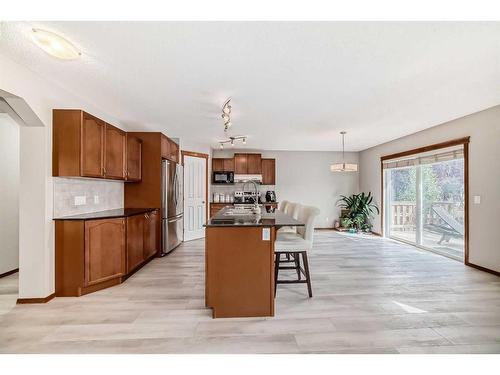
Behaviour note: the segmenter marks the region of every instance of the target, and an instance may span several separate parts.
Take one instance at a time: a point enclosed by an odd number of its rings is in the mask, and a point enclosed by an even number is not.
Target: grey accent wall
[[[340,195],[349,195],[358,192],[358,173],[334,173],[330,171],[330,164],[342,161],[342,152],[292,151],[275,151],[242,150],[238,152],[260,152],[263,158],[276,158],[276,183],[274,187],[278,201],[286,200],[314,206],[320,209],[320,214],[315,223],[315,227],[320,228],[332,227],[334,220],[338,219],[341,210],[335,205]],[[213,157],[230,157],[239,150],[213,150]],[[349,151],[346,155],[346,162],[358,162],[358,153]],[[241,185],[233,188],[224,187],[224,192],[241,188]],[[271,190],[273,186],[262,186],[261,191]],[[212,185],[212,192],[222,189],[216,185]]]

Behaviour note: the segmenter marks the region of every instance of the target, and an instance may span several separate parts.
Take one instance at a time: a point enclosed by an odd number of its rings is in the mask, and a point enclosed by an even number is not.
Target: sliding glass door
[[[385,236],[412,244],[463,261],[464,255],[465,193],[463,149],[456,149],[423,154],[404,159],[384,161],[384,183],[385,197],[384,202]]]

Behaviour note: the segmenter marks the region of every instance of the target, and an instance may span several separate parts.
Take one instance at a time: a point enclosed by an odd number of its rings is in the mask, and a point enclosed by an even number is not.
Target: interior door
[[[206,178],[207,174],[205,158],[195,157],[184,155],[184,241],[201,238],[205,236],[205,231],[203,225],[206,220]]]

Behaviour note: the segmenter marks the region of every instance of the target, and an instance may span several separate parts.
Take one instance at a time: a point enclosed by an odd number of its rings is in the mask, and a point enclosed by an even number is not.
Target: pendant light
[[[333,172],[357,172],[358,170],[358,166],[357,164],[349,163],[345,163],[345,140],[344,140],[346,132],[344,131],[343,131],[339,133],[342,135],[342,163],[338,163],[332,164],[330,166],[330,170]]]

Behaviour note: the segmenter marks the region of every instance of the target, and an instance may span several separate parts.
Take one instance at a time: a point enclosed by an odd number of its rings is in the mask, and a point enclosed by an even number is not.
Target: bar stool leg
[[[308,289],[308,293],[310,298],[312,297],[312,291],[310,275],[308,263],[307,252],[301,252],[303,260],[305,274],[306,274],[307,285]]]
[[[300,262],[300,254],[296,253],[295,253],[291,256],[293,256],[296,268],[297,275],[299,282],[301,279]]]
[[[277,285],[278,276],[280,261],[281,254],[279,253],[278,252],[275,256],[274,275],[274,297],[276,297]]]

